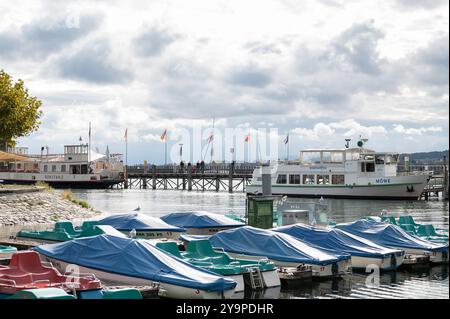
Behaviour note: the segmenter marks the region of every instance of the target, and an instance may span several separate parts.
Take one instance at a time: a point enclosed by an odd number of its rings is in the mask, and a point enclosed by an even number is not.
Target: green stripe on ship
[[[281,187],[302,188],[345,188],[366,187],[384,187],[403,186],[420,185],[423,183],[400,183],[396,184],[381,184],[359,185],[307,185],[303,185],[281,184],[273,184],[272,187]],[[261,184],[250,184],[249,186],[261,187],[263,185]]]

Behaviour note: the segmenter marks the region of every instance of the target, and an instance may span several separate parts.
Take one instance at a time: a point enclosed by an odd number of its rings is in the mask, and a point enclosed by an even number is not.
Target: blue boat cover
[[[103,225],[109,225],[120,231],[130,231],[133,229],[140,231],[148,230],[153,231],[163,231],[180,232],[184,232],[185,229],[168,224],[159,218],[149,216],[144,214],[136,213],[126,214],[112,215],[107,217],[100,220],[99,223]]]
[[[89,268],[116,274],[133,277],[207,291],[221,291],[233,289],[237,284],[234,280],[222,277],[201,268],[197,267],[168,254],[157,248],[145,240],[139,240],[106,235],[100,235],[73,240],[65,243],[41,245],[34,248],[38,253],[51,258]]]
[[[245,224],[241,222],[232,219],[223,215],[217,214],[201,211],[192,211],[188,212],[177,212],[166,215],[160,218],[169,224],[180,227],[189,228],[199,228],[222,227],[238,227],[245,226]]]
[[[343,231],[339,229],[325,229],[317,228],[302,224],[295,224],[272,229],[277,232],[285,233],[303,241],[319,247],[339,252],[347,253],[353,256],[378,258],[387,257],[393,254],[396,255],[403,255],[404,251],[384,247],[376,244],[368,240],[352,234]]]
[[[257,256],[265,256],[271,259],[286,262],[325,265],[342,260],[347,260],[352,257],[347,254],[340,254],[313,247],[289,235],[269,230],[265,230],[248,226],[232,229],[219,232],[209,238],[213,247],[221,248],[227,252]]]
[[[448,251],[448,244],[438,244],[427,241],[415,236],[411,235],[398,226],[387,223],[370,220],[361,219],[350,223],[337,224],[335,227],[346,232],[369,240],[377,244],[388,247],[404,249],[417,249],[427,251],[443,252]]]

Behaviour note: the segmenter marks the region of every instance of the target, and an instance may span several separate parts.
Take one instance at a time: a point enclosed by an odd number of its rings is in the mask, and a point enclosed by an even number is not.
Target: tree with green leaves
[[[0,149],[5,149],[9,146],[14,146],[17,138],[28,135],[37,130],[41,123],[40,120],[42,113],[41,109],[42,102],[35,97],[29,96],[28,89],[24,86],[24,82],[20,79],[16,82],[13,81],[12,77],[3,70],[0,70]]]

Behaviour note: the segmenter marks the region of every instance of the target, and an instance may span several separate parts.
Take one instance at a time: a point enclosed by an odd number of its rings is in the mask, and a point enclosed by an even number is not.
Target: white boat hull
[[[155,239],[167,239],[176,240],[184,233],[182,232],[161,231],[143,231],[139,230],[141,231],[136,231],[136,238],[141,239],[146,239],[150,240]],[[130,233],[130,231],[120,231],[120,232],[129,237]]]
[[[77,265],[79,268],[80,273],[94,274],[99,280],[116,284],[121,284],[133,286],[146,286],[159,285],[159,296],[176,299],[216,299],[231,298],[235,290],[234,289],[222,292],[220,291],[216,291],[212,292],[201,290],[175,285],[164,283],[160,283],[140,278],[116,274]],[[67,268],[71,264],[40,254],[42,260],[52,263],[61,273],[65,273]],[[73,270],[73,267],[69,268]]]
[[[233,228],[235,227],[222,227],[202,228],[186,228],[185,226],[186,232],[186,234],[191,235],[213,235],[221,231],[228,230]]]
[[[352,256],[351,259],[353,269],[365,269],[369,266],[373,266],[373,265],[377,266],[381,270],[394,270],[402,265],[404,258],[404,254],[395,256],[396,260],[396,265],[394,269],[392,268],[390,256],[384,258],[382,257],[378,258],[368,257]]]
[[[315,277],[329,277],[336,276],[333,273],[333,263],[325,265],[321,265],[305,264],[306,266],[310,266],[312,269],[312,275]],[[350,273],[352,265],[350,260],[345,260],[337,262],[338,270],[337,275],[340,276]],[[296,268],[301,264],[297,263],[281,261],[273,259],[269,259],[279,268]],[[259,260],[267,258],[266,256],[257,256],[249,255],[234,253],[226,252],[231,256],[237,258],[242,258],[254,260]]]
[[[350,185],[292,185],[272,184],[272,193],[275,195],[282,195],[304,197],[353,198],[396,199],[418,199],[422,193],[428,181],[428,175],[419,175],[415,176],[408,176],[390,177],[390,183],[380,184],[370,183]],[[262,186],[257,184],[247,185],[246,192],[250,194],[262,193]]]

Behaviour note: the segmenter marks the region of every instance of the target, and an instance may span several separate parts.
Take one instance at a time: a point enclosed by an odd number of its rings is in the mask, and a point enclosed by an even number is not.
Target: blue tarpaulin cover
[[[223,215],[217,214],[201,211],[192,211],[188,212],[177,212],[166,215],[160,218],[170,225],[187,228],[199,228],[222,227],[238,227],[245,226],[245,224],[241,222],[234,220]]]
[[[339,229],[325,229],[317,228],[302,224],[295,224],[272,229],[277,232],[285,233],[303,241],[322,248],[329,249],[334,251],[347,253],[353,256],[379,258],[392,256],[392,254],[399,255],[403,255],[404,251],[383,247],[358,236],[345,232]]]
[[[107,272],[186,287],[207,291],[221,291],[233,289],[237,284],[234,280],[222,277],[201,268],[192,265],[166,253],[151,245],[148,241],[124,238],[106,235],[100,235],[86,238],[77,239],[67,242],[55,244],[41,245],[34,248],[40,254],[62,261]]]
[[[350,223],[337,224],[335,227],[344,231],[372,241],[377,244],[388,247],[404,249],[416,249],[428,251],[448,251],[448,244],[445,245],[441,244],[436,244],[411,235],[398,226],[387,223],[361,219]]]
[[[349,254],[340,254],[313,247],[289,235],[269,230],[260,229],[249,226],[222,231],[210,237],[209,239],[213,247],[222,248],[227,252],[258,256],[265,256],[271,259],[286,262],[325,265],[342,260],[347,260],[351,258]]]
[[[180,232],[184,232],[185,229],[168,224],[159,218],[149,216],[144,214],[136,213],[132,213],[128,214],[124,214],[112,215],[102,219],[98,222],[102,225],[109,225],[120,231],[130,231],[133,229],[140,231],[148,230],[153,231],[163,231]]]

